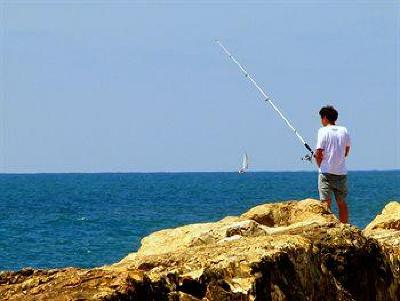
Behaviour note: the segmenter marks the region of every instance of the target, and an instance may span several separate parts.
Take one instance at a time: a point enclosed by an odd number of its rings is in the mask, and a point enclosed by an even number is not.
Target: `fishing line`
[[[271,99],[257,83],[249,74],[246,70],[241,64],[219,40],[215,41],[232,60],[239,68],[244,75],[256,88],[260,92],[264,98],[264,101],[270,104],[273,108],[285,122],[287,125],[294,133],[300,141],[310,153],[310,154],[305,155],[305,157],[301,159],[303,160],[311,161],[314,154],[313,150],[311,148],[300,134],[287,118],[284,116],[277,106],[273,103]]]

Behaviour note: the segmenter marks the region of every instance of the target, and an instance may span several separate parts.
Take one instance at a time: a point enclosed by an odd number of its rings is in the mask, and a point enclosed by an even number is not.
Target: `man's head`
[[[331,105],[327,105],[327,106],[322,107],[320,111],[319,112],[321,118],[321,122],[323,126],[326,126],[330,124],[334,125],[338,117],[338,113],[336,109],[332,106]]]

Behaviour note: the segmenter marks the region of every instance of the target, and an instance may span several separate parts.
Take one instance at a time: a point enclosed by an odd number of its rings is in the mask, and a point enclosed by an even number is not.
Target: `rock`
[[[368,228],[363,232],[348,224],[341,224],[329,210],[320,201],[309,199],[301,201],[292,201],[258,206],[237,217],[228,217],[218,222],[197,224],[159,231],[145,237],[139,250],[115,264],[94,269],[24,270],[16,272],[1,272],[0,277],[0,296],[7,300],[169,300],[177,301],[214,300],[397,300],[398,284],[398,249],[383,249],[383,237],[375,238],[371,231],[390,231],[391,239],[396,240],[398,215],[392,215],[394,209],[383,210],[386,217],[379,220],[376,227]]]
[[[392,277],[390,286],[387,292],[389,296],[388,299],[393,300],[400,300],[400,203],[392,201],[385,206],[381,214],[376,217],[365,229],[363,232],[366,237],[372,238],[377,241],[382,253],[385,257],[385,261],[389,266],[391,271]],[[385,299],[383,295],[381,299]]]
[[[227,237],[231,237],[236,235],[241,236],[248,236],[250,237],[266,235],[268,234],[266,227],[261,225],[258,223],[252,220],[244,220],[246,221],[242,221],[234,223],[233,224],[228,226],[226,230],[225,235]]]
[[[399,238],[397,234],[399,233],[400,229],[400,203],[398,202],[392,201],[385,206],[381,214],[379,215],[366,227],[364,232],[367,233],[383,236],[388,236],[394,238]]]
[[[278,227],[287,226],[301,222],[313,222],[318,223],[337,222],[336,217],[319,201],[310,199],[306,199],[301,201],[293,201],[278,203],[260,205],[253,208],[239,217],[242,219],[250,219],[268,227]]]

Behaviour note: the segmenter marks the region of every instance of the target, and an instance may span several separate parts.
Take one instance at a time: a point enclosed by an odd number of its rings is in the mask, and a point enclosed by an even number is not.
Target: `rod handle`
[[[303,145],[305,146],[307,150],[309,150],[311,154],[315,154],[314,153],[310,146],[306,143]]]

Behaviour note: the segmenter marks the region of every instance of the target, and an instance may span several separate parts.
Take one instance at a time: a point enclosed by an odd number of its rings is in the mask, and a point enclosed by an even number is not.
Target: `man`
[[[348,155],[350,150],[350,137],[345,127],[336,125],[336,121],[338,117],[338,113],[333,106],[326,106],[321,108],[319,113],[323,127],[319,129],[316,149],[315,154],[316,161],[319,168],[318,186],[319,190],[320,200],[327,202],[328,207],[331,208],[331,195],[333,191],[339,211],[339,220],[343,223],[348,223],[348,210],[346,202],[347,190],[347,172],[345,164],[345,159]]]

